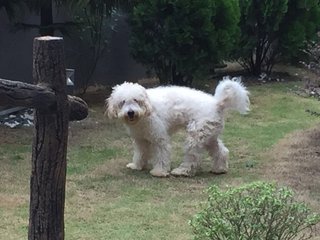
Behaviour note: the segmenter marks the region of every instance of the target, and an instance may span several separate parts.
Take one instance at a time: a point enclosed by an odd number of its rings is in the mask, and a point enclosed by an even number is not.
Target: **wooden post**
[[[65,193],[66,171],[66,157],[68,134],[68,127],[69,121],[81,120],[87,117],[88,113],[88,106],[82,99],[74,96],[67,96],[66,91],[66,74],[64,56],[63,39],[56,37],[41,37],[34,40],[33,57],[33,75],[35,82],[39,85],[34,85],[16,81],[0,79],[0,105],[27,107],[35,108],[34,127],[34,137],[32,151],[32,170],[30,184],[30,204],[29,227],[28,236],[29,240],[64,240],[64,209]]]
[[[36,83],[47,86],[55,92],[56,98],[56,103],[49,109],[36,109],[34,123],[35,132],[32,150],[32,169],[30,187],[30,206],[29,225],[28,240],[64,240],[64,209],[65,193],[66,171],[66,157],[69,119],[69,106],[66,91],[66,70],[64,56],[63,39],[56,37],[40,37],[34,39],[33,54],[33,77]]]

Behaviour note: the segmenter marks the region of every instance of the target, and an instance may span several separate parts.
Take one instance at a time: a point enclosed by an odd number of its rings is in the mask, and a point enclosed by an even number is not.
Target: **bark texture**
[[[34,125],[35,131],[32,150],[32,169],[30,185],[30,202],[29,229],[28,236],[29,240],[60,240],[64,239],[64,213],[65,193],[66,171],[66,157],[69,119],[69,106],[66,91],[66,77],[63,42],[62,38],[52,37],[42,37],[34,39],[33,54],[33,77],[36,83],[50,87],[54,91],[56,99],[56,106],[48,112],[40,108],[35,110],[35,116]]]
[[[56,111],[57,101],[55,91],[50,88],[44,83],[37,85],[29,84],[17,81],[13,81],[2,79],[0,79],[0,106],[21,106],[26,107],[35,108],[43,112],[49,112]],[[80,98],[73,96],[68,96],[68,103],[70,107],[70,111],[69,120],[73,121],[76,120],[82,120],[86,118],[88,114],[88,107],[86,103]]]

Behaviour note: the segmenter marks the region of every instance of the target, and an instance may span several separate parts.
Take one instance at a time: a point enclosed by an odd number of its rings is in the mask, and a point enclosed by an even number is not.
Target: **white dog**
[[[227,172],[228,168],[228,150],[219,138],[224,126],[224,117],[226,110],[231,109],[237,110],[241,113],[246,113],[249,109],[249,93],[238,78],[231,79],[226,78],[218,84],[214,96],[191,88],[174,86],[168,86],[146,89],[139,84],[126,82],[120,85],[115,86],[110,96],[106,101],[107,113],[110,118],[117,118],[123,121],[134,141],[134,153],[132,162],[126,165],[128,168],[138,170],[145,169],[150,162],[154,167],[150,172],[153,176],[162,177],[168,176],[170,171],[170,135],[179,129],[185,128],[188,135],[185,144],[185,154],[184,159],[179,167],[171,171],[171,174],[177,176],[193,176],[200,165],[201,152],[207,149],[212,159],[212,172],[218,174]]]

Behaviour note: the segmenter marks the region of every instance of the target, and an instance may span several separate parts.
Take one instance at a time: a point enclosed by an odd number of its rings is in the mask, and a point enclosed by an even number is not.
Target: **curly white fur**
[[[230,79],[226,78],[218,84],[214,96],[201,91],[185,87],[171,86],[146,89],[139,84],[126,82],[120,85],[115,86],[110,97],[106,100],[108,117],[122,119],[134,141],[134,153],[132,162],[126,165],[129,168],[139,170],[145,169],[150,162],[154,167],[150,172],[153,176],[162,177],[168,176],[170,171],[170,135],[179,129],[185,128],[188,135],[185,144],[185,154],[184,159],[179,167],[171,171],[171,174],[178,176],[193,176],[199,168],[202,150],[207,150],[212,159],[212,172],[217,173],[226,173],[228,169],[228,150],[219,138],[224,126],[224,114],[227,110],[232,109],[242,113],[249,111],[249,93],[238,78]]]

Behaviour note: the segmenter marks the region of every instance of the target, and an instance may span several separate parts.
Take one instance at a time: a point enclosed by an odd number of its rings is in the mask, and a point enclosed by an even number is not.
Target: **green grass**
[[[242,116],[236,113],[230,113],[226,119],[225,130],[222,137],[225,144],[230,149],[230,172],[225,175],[213,175],[208,172],[210,164],[206,156],[203,163],[203,171],[193,178],[176,178],[172,177],[164,179],[154,178],[146,171],[139,172],[131,171],[125,168],[126,163],[130,162],[132,151],[131,142],[121,124],[110,122],[103,117],[103,109],[99,106],[92,107],[89,119],[83,121],[83,126],[79,123],[72,123],[69,141],[65,220],[65,232],[67,240],[137,239],[141,240],[158,239],[170,239],[181,240],[192,239],[192,233],[187,221],[199,210],[199,204],[207,198],[204,191],[210,184],[227,185],[237,185],[259,179],[258,169],[262,167],[261,163],[267,160],[263,154],[290,132],[315,126],[319,119],[306,113],[306,109],[320,111],[319,102],[313,99],[301,98],[290,91],[297,83],[276,83],[250,87],[251,111],[248,115]],[[0,145],[0,220],[0,240],[27,239],[30,161],[30,155],[32,138],[31,131],[27,131],[22,139],[16,143],[4,144]],[[178,133],[173,139],[173,168],[180,163],[182,155],[184,133]]]
[[[69,153],[69,159],[76,159],[76,161],[71,161],[68,167],[67,172],[69,174],[82,174],[91,169],[97,166],[107,160],[112,158],[116,158],[123,149],[115,148],[96,148],[92,146],[80,146]]]
[[[296,88],[296,83],[276,83],[268,85],[258,86],[251,87],[251,94],[250,98],[252,102],[251,107],[251,111],[247,116],[242,116],[233,113],[228,116],[225,129],[223,136],[227,146],[232,149],[231,153],[234,158],[237,158],[238,148],[244,156],[249,156],[253,158],[259,158],[259,153],[268,149],[279,140],[289,133],[296,130],[310,128],[319,122],[319,118],[306,113],[306,109],[312,109],[316,111],[320,110],[319,101],[308,98],[303,98],[294,94],[291,90]]]

